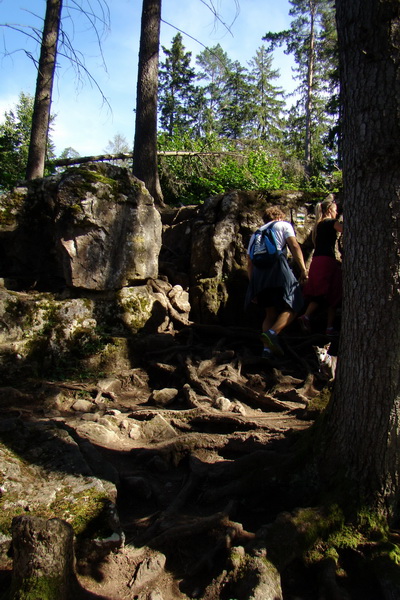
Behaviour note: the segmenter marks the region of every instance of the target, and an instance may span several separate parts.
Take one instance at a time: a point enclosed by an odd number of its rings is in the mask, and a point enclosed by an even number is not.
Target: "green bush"
[[[316,189],[327,191],[329,186],[322,175],[305,181],[303,169],[290,168],[291,159],[283,154],[281,150],[269,147],[255,140],[230,140],[212,137],[194,139],[183,135],[170,137],[164,133],[159,135],[159,150],[170,154],[160,155],[159,162],[160,179],[165,201],[170,204],[199,204],[209,197],[235,189],[241,190]]]

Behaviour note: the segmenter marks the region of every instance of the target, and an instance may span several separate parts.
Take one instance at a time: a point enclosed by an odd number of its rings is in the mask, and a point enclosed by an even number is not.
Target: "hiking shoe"
[[[278,340],[277,334],[268,331],[261,334],[261,338],[265,346],[270,349],[272,353],[278,356],[283,356],[284,352]]]
[[[339,332],[333,327],[328,327],[326,330],[326,335],[330,337],[335,337],[339,335]]]
[[[263,357],[261,358],[272,359],[273,357],[273,353],[271,349],[267,347],[264,347],[261,356]]]
[[[303,332],[306,333],[310,333],[311,331],[311,326],[309,317],[305,316],[307,315],[303,315],[298,318],[298,321]]]

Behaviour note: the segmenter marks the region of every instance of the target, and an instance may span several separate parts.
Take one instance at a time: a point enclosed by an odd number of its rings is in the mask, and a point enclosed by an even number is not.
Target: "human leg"
[[[264,348],[263,349],[262,356],[265,358],[272,358],[273,353],[268,344],[264,336],[264,332],[267,332],[271,327],[275,321],[277,316],[277,309],[273,306],[265,307],[265,316],[262,325],[262,329],[261,340],[262,338]]]
[[[270,328],[278,335],[282,330],[292,322],[296,315],[295,311],[288,309],[281,312],[277,317],[275,321]]]
[[[336,307],[329,306],[327,310],[327,322],[326,335],[331,336],[337,336],[339,333],[337,329],[335,329],[334,322],[334,320],[336,316]]]
[[[264,296],[265,317],[263,323],[261,338],[264,344],[264,348],[269,348],[275,354],[282,356],[284,353],[277,338],[279,333],[295,318],[296,313],[283,298],[286,290],[281,286],[267,290],[267,295]]]
[[[265,309],[265,317],[262,324],[262,331],[264,332],[269,330],[275,322],[277,317],[277,311],[275,307],[273,306],[267,306]]]
[[[329,306],[327,309],[327,329],[332,329],[334,324],[334,320],[336,315],[336,308],[332,306]]]
[[[315,311],[318,307],[318,302],[314,301],[310,301],[304,314],[307,318],[310,318],[311,316]]]
[[[304,314],[299,317],[299,321],[300,325],[304,332],[308,333],[311,332],[311,316],[315,311],[318,307],[318,302],[311,300],[313,301],[310,301]]]
[[[264,330],[262,334],[263,344],[264,342],[264,348],[268,348],[274,354],[282,356],[284,353],[282,348],[278,340],[278,334],[295,318],[296,314],[293,310],[287,309],[278,314],[275,321],[273,322],[271,327],[267,330]]]

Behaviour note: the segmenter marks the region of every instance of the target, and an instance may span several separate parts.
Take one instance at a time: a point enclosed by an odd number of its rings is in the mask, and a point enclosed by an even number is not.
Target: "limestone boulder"
[[[0,285],[0,376],[4,383],[19,377],[22,372],[24,376],[58,374],[77,374],[83,371],[113,374],[131,369],[132,350],[129,337],[143,331],[149,334],[166,332],[190,323],[189,318],[190,305],[188,301],[188,294],[180,285],[173,286],[166,281],[149,279],[146,285],[127,287],[100,297],[63,298],[53,293],[31,293],[11,291]],[[105,380],[98,388],[111,398],[115,391],[112,380]]]
[[[121,319],[128,331],[136,333],[144,329],[148,332],[154,331],[161,332],[167,332],[176,326],[189,325],[190,306],[188,293],[179,285],[173,286],[166,281],[149,279],[146,285],[127,287],[120,290],[116,294],[118,306],[121,310]]]
[[[133,177],[127,169],[96,164],[96,168],[84,169],[82,167],[63,179],[58,186],[57,195],[59,211],[56,218],[56,230],[57,240],[62,250],[63,260],[63,271],[68,285],[79,288],[100,290],[121,288],[135,281],[158,276],[158,259],[161,243],[161,218],[154,206],[153,200],[142,182]]]
[[[10,257],[9,267],[1,275],[19,280],[21,288],[29,284],[46,289],[67,286],[84,290],[114,290],[157,275],[162,229],[161,218],[149,193],[142,182],[135,178],[127,169],[103,163],[70,168],[63,173],[29,183],[26,191],[24,207],[20,214],[12,238],[8,232],[8,243],[4,250]]]

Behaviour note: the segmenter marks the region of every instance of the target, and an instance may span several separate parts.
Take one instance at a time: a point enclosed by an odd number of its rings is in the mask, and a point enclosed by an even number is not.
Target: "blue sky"
[[[99,84],[111,108],[104,104],[100,92],[84,77],[78,78],[74,69],[61,56],[53,95],[52,114],[56,115],[52,137],[59,155],[65,147],[73,147],[81,156],[101,154],[117,133],[124,136],[129,144],[133,144],[135,99],[141,11],[141,0],[108,0],[111,20],[110,31],[103,37],[102,48],[106,69],[104,68],[94,33],[90,29],[86,20],[74,12],[74,30],[69,29],[75,48],[84,54],[86,67]],[[263,44],[262,37],[267,31],[278,31],[288,28],[290,23],[288,0],[240,0],[240,11],[234,22],[236,7],[234,0],[214,0],[214,5],[218,10],[224,23],[231,25],[231,33],[215,21],[213,16],[201,0],[163,0],[162,19],[182,31],[184,47],[192,53],[192,65],[195,66],[195,57],[205,48],[220,44],[230,59],[239,61],[244,67],[253,58],[258,48]],[[0,122],[4,117],[4,111],[14,107],[21,92],[34,95],[36,79],[35,65],[27,53],[37,58],[39,50],[37,43],[10,28],[0,27]],[[0,0],[0,25],[9,24],[40,28],[45,12],[46,0]],[[280,50],[275,52],[273,66],[280,70],[281,77],[277,83],[287,91],[293,91],[292,60]],[[177,30],[163,22],[161,28],[161,44],[168,48]],[[79,4],[87,6],[90,0],[79,0]],[[92,0],[92,6],[96,8],[96,1]]]

